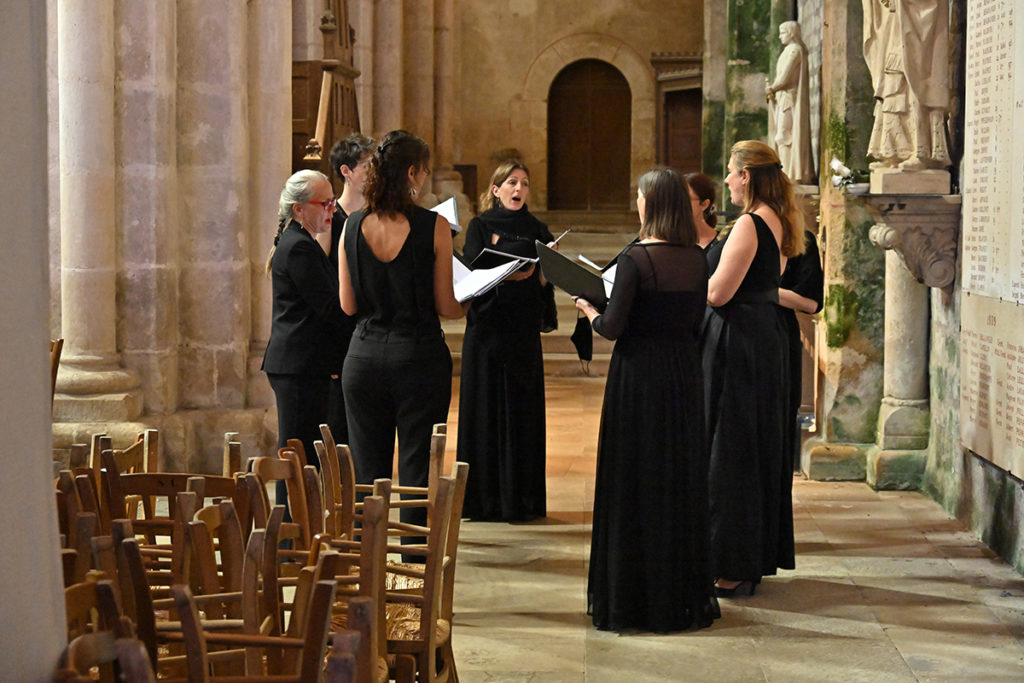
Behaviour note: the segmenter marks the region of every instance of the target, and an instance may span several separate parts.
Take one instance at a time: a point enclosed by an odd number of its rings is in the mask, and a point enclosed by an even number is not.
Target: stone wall
[[[631,174],[634,179],[655,160],[654,73],[649,61],[652,53],[679,52],[700,53],[703,46],[703,2],[692,0],[669,3],[647,0],[625,3],[614,0],[596,0],[586,3],[521,0],[505,3],[486,3],[473,0],[457,0],[455,33],[461,57],[461,116],[455,162],[477,165],[479,179],[485,183],[494,165],[491,155],[500,148],[519,148],[532,171],[531,207],[546,208],[547,145],[546,98],[552,80],[562,68],[579,59],[595,58],[607,61],[623,72],[630,85],[634,101]]]

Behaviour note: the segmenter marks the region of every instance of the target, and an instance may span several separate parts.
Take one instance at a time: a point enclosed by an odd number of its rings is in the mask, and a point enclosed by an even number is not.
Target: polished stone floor
[[[484,681],[603,682],[686,681],[1024,681],[1024,579],[996,557],[959,523],[924,495],[906,492],[875,492],[862,483],[793,482],[798,569],[765,579],[753,597],[721,601],[723,617],[707,630],[667,635],[596,632],[585,613],[585,593],[597,434],[604,379],[548,377],[548,519],[526,524],[463,523],[458,566],[453,643],[462,683]],[[449,456],[454,455],[458,388],[456,384],[449,427]]]

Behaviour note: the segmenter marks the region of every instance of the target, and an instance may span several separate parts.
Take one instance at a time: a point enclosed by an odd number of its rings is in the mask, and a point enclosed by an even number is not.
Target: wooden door
[[[555,210],[625,210],[630,206],[630,181],[631,94],[628,83],[617,69],[606,62],[588,59],[574,62],[560,72],[551,85],[548,104],[548,208]]]
[[[664,97],[662,149],[659,162],[685,173],[701,171],[702,90],[698,89],[665,91]]]

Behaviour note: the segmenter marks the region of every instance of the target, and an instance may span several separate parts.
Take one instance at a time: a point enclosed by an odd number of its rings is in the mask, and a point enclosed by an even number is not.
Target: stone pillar
[[[402,125],[435,148],[435,103],[434,92],[436,73],[434,36],[434,0],[407,0],[403,3],[404,13],[404,50],[401,70],[403,95],[402,108]]]
[[[178,43],[177,136],[180,242],[180,280],[179,377],[182,408],[239,408],[245,404],[246,357],[251,336],[249,163],[247,11],[246,0],[181,0],[177,1]]]
[[[374,5],[374,18],[373,61],[375,65],[373,91],[373,117],[370,124],[373,135],[380,136],[403,126],[404,98],[404,72],[405,34],[404,10],[402,0],[378,0]]]
[[[168,414],[176,410],[178,399],[178,233],[176,126],[175,116],[176,18],[174,5],[160,0],[134,0],[115,3],[115,71],[116,75],[115,146],[117,150],[115,207],[117,248],[121,264],[118,274],[118,338],[125,365],[140,374],[146,415]]]
[[[374,109],[373,102],[375,65],[373,57],[375,40],[374,23],[374,10],[375,0],[349,0],[348,4],[350,24],[356,33],[353,48],[353,66],[360,74],[355,83],[360,129],[364,134],[371,135],[377,131],[372,124],[374,120]]]
[[[767,133],[767,111],[764,96],[764,86],[769,68],[769,46],[771,38],[771,26],[763,20],[771,15],[772,0],[729,0],[728,5],[726,44],[728,59],[726,70],[726,96],[724,129],[723,168],[727,162],[730,148],[737,141],[745,139],[764,140]]]
[[[919,488],[926,462],[930,422],[928,387],[929,286],[940,288],[948,295],[954,284],[961,201],[959,196],[877,194],[867,196],[866,200],[878,222],[870,231],[871,242],[886,250],[885,315],[885,352],[883,396],[878,417],[876,443],[867,453],[867,482],[875,488]]]
[[[46,345],[48,333],[47,231],[44,226],[47,209],[47,93],[46,86],[47,4],[40,2],[0,2],[0,56],[7,95],[2,106],[4,126],[0,126],[0,146],[8,163],[0,164],[0,202],[3,206],[6,241],[0,253],[0,271],[13,292],[0,300],[0,336],[5,350],[0,357],[0,428],[3,432],[4,477],[0,479],[0,514],[7,522],[0,527],[0,573],[4,578],[2,618],[0,622],[0,656],[5,681],[50,681],[67,637],[50,452],[49,366]]]
[[[825,282],[825,301],[820,320],[824,328],[819,343],[819,366],[823,374],[819,398],[818,435],[804,443],[802,470],[812,479],[864,479],[867,451],[873,447],[882,392],[884,329],[884,257],[868,240],[868,230],[876,222],[862,199],[837,191],[829,182],[821,187],[821,224]],[[862,58],[862,9],[860,3],[827,2],[822,9],[823,20],[821,83],[826,85],[821,95],[823,111],[822,159],[839,158],[852,168],[867,168],[866,149],[871,128],[872,94],[870,76]]]
[[[260,368],[270,333],[272,294],[271,282],[265,271],[266,256],[273,242],[279,196],[285,180],[290,174],[291,154],[289,137],[280,135],[280,131],[289,129],[291,125],[291,9],[289,0],[252,0],[249,5],[248,67],[249,71],[248,85],[251,128],[249,134],[250,160],[249,176],[250,236],[250,265],[252,330],[248,361],[247,406],[269,407],[273,405],[273,394]]]
[[[438,0],[436,8],[434,51],[435,55],[436,74],[434,78],[435,127],[433,154],[434,161],[433,190],[439,201],[455,196],[461,224],[467,225],[471,214],[471,200],[464,194],[462,176],[452,168],[458,154],[457,122],[459,119],[460,83],[457,54],[458,50],[457,36],[453,33],[456,22],[453,0]]]
[[[61,333],[65,340],[61,374],[54,406],[55,418],[63,422],[129,421],[141,414],[142,398],[136,373],[120,368],[116,331],[115,162],[114,69],[114,1],[108,0],[86,3],[70,0],[59,0],[57,13],[61,221]]]
[[[702,110],[702,171],[713,178],[725,178],[727,161],[724,157],[728,150],[724,136],[727,58],[724,50],[706,49],[704,53],[702,91],[703,97]],[[704,0],[704,41],[707,46],[719,45],[727,30],[727,0]],[[721,199],[720,207],[728,204],[728,196]]]

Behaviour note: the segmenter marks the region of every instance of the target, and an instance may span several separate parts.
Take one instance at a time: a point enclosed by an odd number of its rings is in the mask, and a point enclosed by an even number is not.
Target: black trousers
[[[392,335],[362,335],[358,330],[353,337],[344,365],[342,382],[348,419],[349,443],[353,456],[356,480],[361,484],[371,483],[377,478],[393,478],[395,434],[398,438],[398,480],[401,485],[426,486],[428,482],[430,441],[433,424],[446,422],[450,402],[452,362],[449,350],[441,336],[419,339],[399,338]],[[402,522],[426,525],[426,510],[419,508],[401,510]],[[402,540],[411,543],[421,543],[422,539],[409,537]]]
[[[268,379],[275,396],[278,415],[278,448],[287,445],[287,439],[300,439],[305,450],[308,464],[315,465],[319,471],[319,461],[313,442],[321,438],[319,425],[328,421],[328,407],[331,381],[329,375],[300,375],[267,373]],[[287,495],[285,482],[278,481],[276,487],[276,496],[277,504],[287,504]]]

